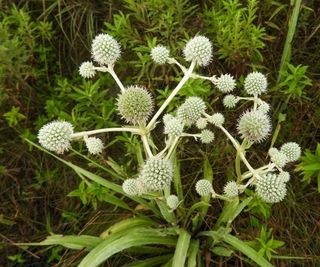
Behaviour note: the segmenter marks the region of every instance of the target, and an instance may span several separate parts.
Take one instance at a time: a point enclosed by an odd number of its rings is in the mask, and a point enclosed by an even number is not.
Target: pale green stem
[[[213,198],[216,198],[227,201],[231,201],[231,199],[225,196],[215,193],[214,195],[213,193]]]
[[[114,79],[120,88],[122,93],[125,92],[126,89],[125,88],[115,72],[114,71],[113,66],[111,65],[108,66],[108,71]]]
[[[166,145],[164,149],[157,154],[157,156],[161,157],[170,147],[171,146],[173,137],[171,136],[170,135],[168,142],[167,140]]]
[[[183,133],[182,132],[181,137],[194,137],[195,139],[201,136],[200,134],[193,134]]]
[[[171,155],[173,152],[175,148],[178,141],[179,141],[179,137],[176,137],[172,143],[168,152],[165,158],[166,159],[168,160],[171,156]]]
[[[153,154],[151,150],[149,145],[148,140],[145,134],[141,135],[141,138],[146,152],[149,158],[152,158],[153,156]]]
[[[254,101],[254,105],[253,109],[255,112],[257,108],[258,100],[259,98],[256,96],[254,96],[254,100],[252,101]]]
[[[193,60],[188,70],[185,74],[181,81],[179,83],[162,105],[156,113],[148,124],[147,127],[148,130],[151,130],[156,122],[156,121],[158,118],[169,104],[171,101],[183,86],[187,81],[189,79],[196,64]]]
[[[142,131],[140,129],[136,128],[123,127],[121,128],[106,128],[94,130],[89,131],[77,132],[72,134],[71,137],[72,139],[76,138],[79,138],[87,136],[92,135],[109,132],[130,132],[132,133],[141,135],[142,133]]]

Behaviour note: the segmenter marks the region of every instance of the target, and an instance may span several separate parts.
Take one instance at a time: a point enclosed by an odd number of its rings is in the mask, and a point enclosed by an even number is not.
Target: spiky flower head
[[[126,90],[119,95],[117,103],[117,107],[120,114],[128,123],[137,124],[141,123],[145,123],[152,112],[153,108],[153,103],[152,98],[148,91],[142,87],[136,86],[129,86]]]
[[[287,158],[285,154],[281,152],[277,149],[275,148],[271,148],[268,153],[270,157],[272,163],[273,162],[277,167],[282,168],[286,165],[287,161]]]
[[[223,100],[223,105],[227,108],[234,108],[238,102],[240,100],[237,97],[231,94],[227,95],[226,95]]]
[[[61,154],[66,151],[71,147],[71,139],[72,139],[71,135],[73,134],[73,127],[70,122],[62,121],[54,121],[45,125],[39,130],[38,137],[39,142],[42,146],[50,151],[56,152],[57,154]]]
[[[84,62],[80,65],[79,69],[79,73],[82,77],[86,78],[90,78],[94,77],[95,73],[96,75],[96,70],[93,68],[95,68],[92,62],[88,61],[85,62]]]
[[[169,56],[169,51],[166,47],[161,45],[156,45],[151,51],[151,56],[154,62],[158,64],[162,65],[168,62]]]
[[[259,72],[253,72],[249,74],[248,74],[244,82],[244,88],[245,90],[249,95],[258,96],[267,90],[267,81],[266,76]]]
[[[214,139],[214,137],[215,137],[213,132],[209,130],[205,129],[201,131],[200,135],[200,139],[202,143],[207,144],[211,143]]]
[[[122,187],[123,191],[128,195],[132,196],[139,195],[140,193],[140,192],[137,179],[128,179],[123,182]]]
[[[205,107],[206,109],[205,103],[202,99],[198,97],[192,96],[193,97],[188,97],[184,103],[179,107],[177,112],[178,118],[179,118],[186,124],[191,124],[197,121],[202,115],[205,111]]]
[[[205,66],[209,64],[212,58],[212,45],[210,41],[207,37],[201,36],[196,36],[187,42],[186,46],[185,46],[183,51],[185,59],[190,62],[193,61],[198,65],[201,66]]]
[[[301,155],[301,150],[300,145],[294,142],[289,142],[284,144],[283,144],[280,149],[281,152],[286,155],[288,162],[292,162],[298,160]]]
[[[262,141],[270,134],[271,130],[271,125],[270,118],[264,113],[260,111],[256,110],[256,111],[252,110],[251,111],[247,111],[243,113],[239,120],[237,127],[238,131],[242,138],[247,138],[250,142],[254,143],[258,143]]]
[[[140,172],[140,179],[147,191],[159,191],[164,189],[168,186],[169,186],[173,178],[173,168],[171,163],[167,160],[155,157],[146,161]]]
[[[271,108],[269,104],[267,102],[260,100],[258,104],[258,108],[257,109],[262,112],[264,113],[268,113],[269,112]]]
[[[214,192],[211,182],[205,179],[200,179],[196,184],[195,189],[196,187],[196,192],[201,196],[207,196],[212,193]]]
[[[207,119],[205,118],[199,118],[196,122],[196,126],[198,129],[202,129],[206,128],[207,124]]]
[[[232,198],[238,196],[239,194],[239,189],[238,184],[234,181],[230,181],[226,183],[223,190],[225,195],[228,197]]]
[[[236,82],[234,78],[229,74],[222,74],[215,82],[216,87],[217,85],[218,90],[222,92],[223,93],[228,93],[234,90],[236,85]]]
[[[166,202],[169,208],[173,209],[173,210],[177,208],[179,204],[179,200],[177,196],[175,195],[171,195],[167,197]]]
[[[92,55],[93,59],[101,65],[108,65],[108,64],[112,65],[117,61],[120,56],[121,52],[121,49],[119,43],[111,36],[107,34],[101,33],[94,38],[92,42],[92,49],[91,47]]]
[[[277,175],[273,173],[269,173],[263,176],[262,176],[256,180],[256,190],[257,194],[266,202],[269,203],[275,203],[279,202],[285,198],[287,190],[286,187],[286,183],[280,179],[278,179]]]
[[[218,127],[223,125],[225,120],[224,116],[222,115],[224,114],[219,113],[215,113],[211,116],[210,117],[209,119],[208,117],[208,121],[212,124]]]
[[[289,172],[283,171],[281,171],[278,175],[278,179],[283,181],[285,183],[289,182],[290,178],[290,176]]]
[[[104,146],[102,140],[98,138],[94,137],[86,137],[85,139],[84,137],[85,144],[90,154],[95,155],[102,153],[103,147]]]
[[[164,124],[164,133],[174,137],[178,137],[182,134],[184,126],[180,119],[176,118],[173,117]]]

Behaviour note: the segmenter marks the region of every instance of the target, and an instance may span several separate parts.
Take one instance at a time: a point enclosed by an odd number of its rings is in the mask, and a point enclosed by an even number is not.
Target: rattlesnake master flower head
[[[92,52],[92,56],[94,60],[95,61],[101,65],[108,65],[108,64],[112,65],[117,61],[120,56],[121,52],[121,49],[119,43],[111,36],[107,34],[101,33],[94,38],[92,42],[92,46],[91,50]]]
[[[162,119],[164,124],[168,123],[170,120],[174,118],[174,116],[170,114],[169,115],[168,113],[164,115]]]
[[[272,148],[268,150],[269,157],[270,155],[271,162],[273,162],[277,167],[282,168],[286,165],[287,161],[287,158],[285,154],[281,152],[277,149],[276,148]]]
[[[39,130],[38,137],[39,142],[42,146],[50,151],[56,152],[57,154],[61,154],[66,151],[68,151],[71,146],[71,142],[73,131],[73,127],[69,122],[63,121],[54,121],[45,125]]]
[[[249,74],[248,74],[244,82],[244,88],[245,90],[249,95],[258,96],[267,90],[267,81],[266,76],[259,72],[253,72]]]
[[[209,64],[212,59],[212,45],[210,41],[207,37],[201,36],[196,36],[187,42],[186,46],[185,46],[183,51],[185,59],[190,62],[193,61],[198,65],[201,66],[205,66]]]
[[[223,100],[223,105],[227,108],[234,108],[238,102],[240,100],[237,97],[231,94],[227,95],[226,95]]]
[[[103,147],[103,143],[101,139],[94,137],[86,137],[85,139],[84,137],[85,144],[90,154],[95,155],[102,153]]]
[[[235,79],[229,74],[222,74],[215,82],[215,84],[220,92],[224,93],[228,93],[234,90],[236,85]]]
[[[284,154],[286,155],[288,162],[292,162],[298,160],[301,155],[301,149],[299,145],[297,143],[293,142],[288,142],[281,146],[280,151]]]
[[[159,191],[164,189],[168,186],[169,186],[173,178],[173,168],[171,162],[167,160],[155,157],[146,161],[144,165],[141,170],[139,179],[140,179],[143,184],[143,185],[147,191]]]
[[[91,78],[95,76],[96,72],[96,69],[95,71],[94,66],[92,62],[88,61],[87,62],[83,62],[79,68],[79,73],[82,77],[87,78]]]
[[[128,123],[137,124],[141,123],[145,123],[152,112],[153,108],[153,103],[151,95],[147,91],[147,90],[142,87],[136,86],[129,86],[126,90],[119,95],[117,103],[117,107],[120,114]]]
[[[171,195],[167,197],[166,202],[169,208],[173,209],[173,210],[177,208],[179,204],[179,200],[177,196],[175,195]]]
[[[205,111],[206,105],[205,107],[205,103],[201,98],[193,96],[194,97],[188,97],[184,103],[178,108],[177,112],[178,118],[179,118],[186,124],[191,124],[196,122],[202,115]]]
[[[201,131],[200,135],[200,139],[202,143],[207,144],[211,143],[214,139],[214,137],[215,137],[213,132],[209,130],[205,129]]]
[[[182,134],[184,126],[180,119],[176,118],[173,117],[164,124],[164,133],[174,137],[178,137]]]
[[[277,177],[277,175],[273,173],[269,173],[263,176],[262,176],[256,180],[256,191],[257,193],[265,202],[270,203],[275,203],[279,202],[285,198],[287,190],[286,187],[286,183]]]
[[[196,122],[196,126],[198,129],[202,129],[206,128],[207,124],[207,119],[205,118],[199,118]]]
[[[285,183],[289,182],[290,178],[290,176],[289,172],[283,171],[281,171],[278,175],[278,179],[284,182]]]
[[[137,179],[128,179],[123,182],[122,187],[123,191],[128,195],[132,196],[139,195],[140,193],[140,192]]]
[[[207,180],[203,179],[200,179],[196,184],[195,189],[196,187],[196,192],[201,196],[207,196],[214,192],[211,182]]]
[[[268,113],[269,112],[271,108],[269,104],[267,102],[260,100],[258,104],[258,108],[257,109],[262,112],[264,113]]]
[[[228,197],[232,198],[238,196],[239,194],[239,189],[238,184],[234,181],[230,181],[226,183],[223,190],[225,195]]]
[[[260,111],[256,110],[256,111],[252,110],[251,111],[247,111],[243,113],[239,120],[237,127],[239,133],[243,139],[246,138],[251,142],[254,143],[258,143],[263,141],[270,133],[271,129],[271,125],[270,118],[264,113]]]
[[[208,118],[209,123],[210,123],[218,127],[223,125],[225,120],[225,119],[223,115],[224,114],[219,113],[215,113],[211,116],[209,117],[211,118]]]
[[[158,64],[162,65],[168,62],[169,56],[169,51],[166,47],[161,45],[158,45],[152,49],[151,52],[151,56],[154,62]]]

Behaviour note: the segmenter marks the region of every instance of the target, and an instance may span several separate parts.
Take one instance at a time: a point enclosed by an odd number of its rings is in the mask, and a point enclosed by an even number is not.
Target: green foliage
[[[20,110],[20,108],[19,107],[15,107],[13,106],[9,112],[7,112],[3,115],[5,118],[10,127],[18,125],[19,121],[25,119],[25,116],[19,112]]]

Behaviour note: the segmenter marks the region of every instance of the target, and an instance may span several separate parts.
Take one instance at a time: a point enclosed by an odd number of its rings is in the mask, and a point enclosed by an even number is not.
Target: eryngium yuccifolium
[[[283,171],[281,171],[278,175],[278,179],[279,179],[286,183],[290,180],[290,176],[289,172]]]
[[[225,195],[228,197],[232,198],[238,196],[239,192],[239,188],[237,183],[234,181],[230,181],[226,183],[223,190]]]
[[[197,65],[201,66],[205,66],[209,64],[212,58],[212,45],[210,41],[207,37],[201,36],[196,36],[187,42],[186,46],[185,46],[183,51],[186,61],[194,61]]]
[[[79,73],[82,77],[87,78],[92,78],[96,73],[96,69],[95,71],[94,66],[92,62],[88,61],[87,62],[83,62],[79,68]]]
[[[250,142],[254,143],[258,143],[262,141],[270,134],[271,130],[271,125],[270,118],[264,113],[260,111],[256,110],[256,111],[252,110],[251,111],[247,111],[243,113],[239,120],[237,127],[238,131],[241,135],[242,138],[247,138]]]
[[[92,46],[91,50],[93,59],[101,65],[103,65],[114,64],[120,56],[121,52],[121,49],[119,43],[111,36],[110,35],[101,33],[94,38],[92,42]]]
[[[122,187],[123,191],[128,195],[133,196],[138,195],[140,193],[139,190],[137,179],[128,179],[123,182]]]
[[[69,122],[61,121],[54,121],[45,125],[39,130],[38,137],[39,143],[45,148],[51,151],[53,151],[59,154],[61,154],[66,151],[71,147],[71,136],[73,133],[73,127]]]
[[[266,102],[261,100],[262,101],[259,101],[257,110],[258,109],[260,111],[264,113],[268,113],[270,110],[270,105]]]
[[[293,142],[288,142],[281,146],[280,151],[284,154],[286,155],[287,159],[288,162],[292,162],[298,160],[301,155],[301,149],[299,145],[297,143]]]
[[[103,143],[101,139],[94,137],[89,137],[84,139],[86,146],[90,154],[95,155],[102,153],[103,147]]]
[[[196,122],[202,115],[205,111],[206,105],[205,107],[205,103],[201,98],[193,96],[194,97],[188,97],[184,103],[178,108],[177,114],[180,119],[187,124]]]
[[[267,89],[267,80],[265,76],[262,73],[258,72],[253,72],[249,74],[248,74],[244,82],[244,88],[246,92],[250,95],[257,96],[266,91]]]
[[[268,153],[272,162],[277,166],[277,167],[282,168],[286,165],[287,161],[287,158],[285,154],[281,152],[277,149],[275,148],[271,148]]]
[[[163,118],[163,122],[164,124],[168,122],[172,119],[174,118],[174,116],[170,114],[168,114],[168,113],[164,115]]]
[[[223,105],[227,108],[234,108],[238,102],[240,100],[237,97],[231,94],[227,95],[226,95],[223,100]]]
[[[176,118],[172,117],[174,118],[172,118],[164,124],[164,133],[174,137],[178,137],[182,134],[184,126],[180,119]]]
[[[154,62],[161,65],[167,63],[167,62],[169,58],[169,50],[165,47],[161,45],[158,45],[152,49],[151,52],[151,56]]]
[[[199,118],[196,122],[196,126],[198,129],[202,129],[206,128],[207,124],[207,119],[205,118]]]
[[[280,179],[278,179],[277,175],[272,173],[269,173],[259,178],[257,178],[256,183],[256,191],[257,193],[265,202],[270,203],[275,203],[279,202],[285,198],[287,190],[286,189],[286,183]]]
[[[173,209],[173,210],[177,208],[179,204],[179,200],[177,196],[175,195],[171,195],[167,197],[166,202],[169,208]]]
[[[200,138],[201,142],[207,144],[211,143],[214,139],[214,137],[215,137],[213,132],[209,130],[205,129],[203,130],[202,130],[200,134]]]
[[[134,86],[129,86],[126,90],[119,95],[117,103],[117,107],[120,114],[128,123],[137,124],[146,122],[146,121],[152,112],[153,107],[153,103],[151,95],[142,87]]]
[[[201,196],[207,196],[212,193],[214,192],[213,189],[211,182],[207,180],[203,179],[200,179],[196,184],[195,189],[196,187],[196,192]]]
[[[234,90],[236,85],[236,83],[233,77],[229,74],[223,74],[216,80],[215,85],[217,86],[218,90],[222,92],[223,93],[228,93]]]
[[[173,169],[172,164],[168,160],[157,158],[152,158],[148,160],[147,160],[143,167],[142,168],[140,174],[140,178],[143,184],[143,185],[147,191],[159,191],[164,189],[168,186],[169,186],[173,178]]]
[[[210,117],[209,119],[208,117],[208,121],[212,124],[218,127],[223,125],[225,120],[224,116],[222,115],[224,114],[219,113],[215,113],[211,116]]]

